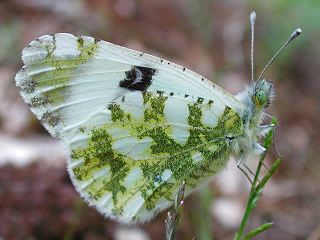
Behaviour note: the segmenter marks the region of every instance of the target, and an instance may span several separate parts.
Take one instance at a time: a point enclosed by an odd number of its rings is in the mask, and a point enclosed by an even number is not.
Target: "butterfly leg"
[[[243,165],[249,173],[253,176],[255,176],[255,175],[248,166],[244,163]]]
[[[277,125],[273,124],[268,124],[270,125],[263,125],[259,127],[260,133],[261,136],[265,136],[269,131],[274,130],[276,129]],[[275,143],[275,138],[274,140],[275,135],[273,135],[273,141],[275,149],[277,155],[281,157],[280,153],[279,152]],[[268,168],[264,162],[262,162],[263,167],[267,170],[270,171],[269,166]]]
[[[266,167],[266,165],[263,161],[262,163],[263,166],[269,173],[270,169],[267,165]]]
[[[254,175],[254,174],[250,169],[244,162],[245,157],[243,154],[238,161],[237,164],[238,170],[239,168],[242,172],[247,178],[252,185],[253,183],[253,182],[250,177],[248,173],[247,174],[247,170],[253,177]],[[243,165],[244,167],[244,168],[242,167]]]
[[[242,172],[244,174],[251,184],[253,184],[253,182],[249,175],[248,174],[241,166],[242,165],[237,165],[237,166]]]
[[[270,130],[274,130],[276,127],[276,125],[274,124],[269,124],[267,125],[261,125],[259,128],[259,132],[260,136],[264,137]]]

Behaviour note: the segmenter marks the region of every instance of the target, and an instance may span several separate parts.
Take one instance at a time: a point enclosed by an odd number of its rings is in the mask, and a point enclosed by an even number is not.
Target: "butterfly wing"
[[[74,184],[83,197],[105,215],[123,222],[141,222],[151,218],[158,212],[172,204],[176,191],[183,180],[187,183],[187,194],[198,185],[223,167],[230,155],[230,147],[225,139],[227,135],[240,135],[242,131],[242,122],[239,114],[243,108],[242,104],[224,90],[195,73],[171,62],[92,38],[75,36],[70,34],[45,35],[30,43],[23,51],[22,55],[24,66],[17,74],[16,83],[24,100],[29,104],[32,110],[51,134],[61,139],[69,153],[68,169]]]

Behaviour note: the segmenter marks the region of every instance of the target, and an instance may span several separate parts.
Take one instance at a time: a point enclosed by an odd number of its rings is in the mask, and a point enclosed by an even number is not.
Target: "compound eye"
[[[267,96],[265,92],[261,90],[257,92],[255,96],[255,101],[256,105],[260,108],[261,107],[265,107],[263,106],[267,105]]]

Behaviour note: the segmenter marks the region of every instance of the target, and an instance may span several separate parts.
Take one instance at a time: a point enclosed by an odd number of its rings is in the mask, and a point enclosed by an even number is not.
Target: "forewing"
[[[69,152],[68,169],[74,184],[82,196],[102,213],[123,222],[144,221],[151,218],[158,212],[170,205],[181,182],[186,180],[188,193],[200,183],[223,167],[230,154],[230,147],[225,139],[227,135],[239,135],[242,131],[242,125],[239,113],[243,106],[233,97],[220,88],[187,69],[161,59],[88,37],[79,37],[68,34],[56,34],[42,37],[32,42],[23,51],[24,66],[16,75],[16,82],[24,99],[30,106],[32,110],[52,135],[61,139]]]

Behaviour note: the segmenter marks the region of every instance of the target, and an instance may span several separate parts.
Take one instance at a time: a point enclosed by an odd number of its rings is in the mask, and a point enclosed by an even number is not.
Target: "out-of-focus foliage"
[[[276,131],[275,142],[283,157],[281,166],[264,191],[248,229],[252,229],[272,220],[275,225],[255,239],[269,239],[316,240],[320,238],[319,228],[320,212],[320,134],[320,93],[319,89],[320,43],[320,23],[319,19],[320,5],[319,0],[272,0],[268,1],[214,0],[179,0],[175,1],[165,0],[49,0],[45,1],[29,0],[2,0],[0,4],[0,239],[129,239],[165,239],[164,221],[166,213],[162,214],[150,223],[130,231],[109,220],[105,220],[93,209],[87,207],[74,190],[66,173],[63,150],[44,130],[22,101],[14,84],[14,76],[22,64],[20,58],[22,48],[37,37],[54,32],[70,32],[75,34],[88,35],[163,57],[183,65],[205,76],[233,93],[240,91],[250,79],[249,42],[249,13],[254,9],[257,13],[255,52],[256,76],[266,63],[296,27],[301,27],[304,33],[284,51],[269,68],[264,77],[274,81],[276,96],[273,106],[268,111],[279,118],[279,126]],[[200,239],[231,239],[240,223],[249,189],[246,179],[236,168],[231,160],[227,170],[215,177],[207,189],[203,189],[198,195],[186,199],[176,235],[178,239],[191,239],[195,235]],[[253,168],[258,161],[257,157],[247,162]],[[267,162],[276,158],[272,152],[267,158]]]
[[[19,23],[15,21],[13,21],[6,24],[0,25],[0,63],[7,64],[15,60],[16,60],[16,55],[19,54],[19,50],[18,50],[17,46],[19,42],[18,36],[19,34]]]

